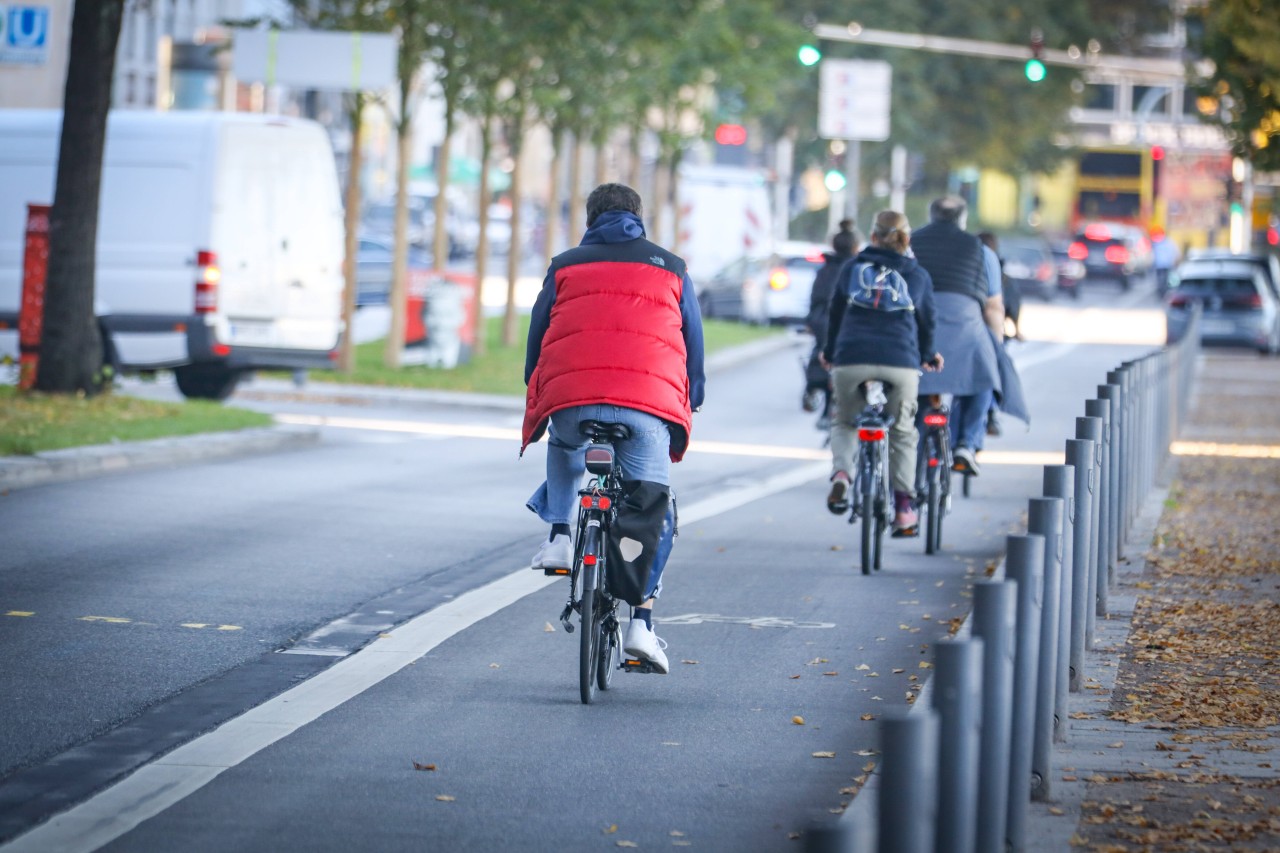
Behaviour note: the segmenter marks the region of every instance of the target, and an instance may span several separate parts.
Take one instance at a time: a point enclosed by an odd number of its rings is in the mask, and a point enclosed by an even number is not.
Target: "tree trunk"
[[[449,256],[449,244],[447,228],[448,212],[447,192],[451,152],[451,142],[454,129],[453,109],[446,103],[444,134],[436,164],[436,176],[437,194],[434,206],[433,265],[436,269],[443,270],[447,267]]]
[[[568,131],[552,129],[553,146],[550,167],[548,200],[545,215],[544,254],[547,267],[559,246],[560,195],[560,170]]]
[[[35,387],[46,392],[95,394],[102,388],[103,345],[94,310],[97,228],[107,120],[116,51],[122,20],[124,0],[105,0],[96,3],[80,2],[74,8],[55,192],[50,218],[49,250],[40,359]]]
[[[582,182],[582,139],[575,134],[570,162],[568,208],[566,227],[567,237],[571,245],[577,243],[577,237],[585,223],[585,217]]]
[[[522,178],[522,145],[526,110],[523,104],[515,117],[511,143],[511,152],[513,160],[513,167],[509,192],[512,206],[510,223],[511,231],[507,262],[507,294],[502,338],[504,347],[514,347],[518,342],[516,294],[522,250],[520,237]]]
[[[354,322],[356,313],[358,236],[361,193],[362,143],[363,112],[365,99],[363,92],[354,92],[349,120],[352,135],[349,156],[345,206],[345,240],[343,318],[344,333],[340,349],[338,367],[341,372],[352,373],[356,366],[354,344]]]
[[[409,111],[413,82],[411,78],[401,81],[399,120],[397,124],[396,205],[394,220],[392,279],[389,296],[390,320],[384,351],[384,366],[396,370],[401,364],[406,322],[407,260],[408,192],[412,129],[412,123]]]
[[[492,136],[493,116],[491,112],[483,116],[482,127],[478,220],[479,230],[476,254],[476,278],[477,282],[474,355],[481,356],[487,351],[487,325],[484,313],[483,293],[489,252],[488,226],[491,198],[489,166],[492,154]]]

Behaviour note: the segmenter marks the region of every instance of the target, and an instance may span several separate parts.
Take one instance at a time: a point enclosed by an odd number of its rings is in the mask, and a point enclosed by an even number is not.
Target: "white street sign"
[[[836,60],[823,58],[820,67],[819,119],[819,136],[830,139],[881,141],[888,139],[890,132],[890,98],[892,67],[888,62],[861,60]]]
[[[233,74],[238,80],[299,87],[356,91],[382,89],[396,82],[396,39],[392,34],[349,32],[285,31],[236,29],[233,44]]]

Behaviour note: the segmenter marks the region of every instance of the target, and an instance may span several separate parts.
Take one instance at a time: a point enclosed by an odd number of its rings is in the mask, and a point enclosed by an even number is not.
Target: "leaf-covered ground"
[[[1181,458],[1143,575],[1133,585],[1137,597],[1131,631],[1112,698],[1111,719],[1168,734],[1155,740],[1153,750],[1125,773],[1093,776],[1074,845],[1108,853],[1219,850],[1280,851],[1280,753],[1280,685],[1280,459],[1189,456]],[[1248,398],[1226,391],[1201,394],[1191,421],[1224,442],[1274,444],[1280,437],[1280,370],[1255,363],[1246,365]],[[1201,388],[1215,388],[1209,377],[1201,376]],[[1243,379],[1228,371],[1230,382]]]

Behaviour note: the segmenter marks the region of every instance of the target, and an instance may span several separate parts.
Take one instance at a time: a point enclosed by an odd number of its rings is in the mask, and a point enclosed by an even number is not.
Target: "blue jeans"
[[[982,450],[986,432],[986,419],[988,411],[994,403],[994,392],[989,389],[972,395],[953,397],[951,403],[951,437],[953,446],[964,445],[975,451]]]
[[[645,480],[670,485],[670,432],[666,423],[653,415],[624,407],[602,404],[595,404],[559,410],[550,417],[546,463],[546,479],[525,505],[547,524],[563,523],[573,525],[577,519],[577,492],[582,486],[585,471],[585,449],[590,442],[579,432],[579,423],[585,419],[624,424],[631,428],[631,438],[614,444],[616,459],[627,479]],[[672,546],[674,531],[673,511],[669,508],[654,566],[650,574],[647,599],[659,595],[661,577]]]

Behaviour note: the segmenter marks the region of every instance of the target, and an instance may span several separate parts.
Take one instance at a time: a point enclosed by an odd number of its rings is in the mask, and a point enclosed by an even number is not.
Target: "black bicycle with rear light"
[[[578,493],[579,501],[573,563],[570,569],[544,569],[546,575],[568,575],[570,579],[569,598],[559,618],[567,632],[574,633],[573,614],[578,613],[581,632],[579,639],[579,682],[581,703],[591,704],[598,690],[609,690],[615,669],[643,672],[653,671],[647,661],[623,658],[618,608],[622,603],[608,588],[608,540],[624,495],[622,470],[616,459],[613,443],[631,437],[628,425],[587,419],[579,424],[580,433],[590,441],[584,453],[589,482]]]
[[[916,500],[924,514],[925,554],[934,554],[941,548],[943,519],[951,507],[952,457],[949,434],[949,410],[939,394],[922,397],[920,424],[920,438],[917,457]]]
[[[887,401],[884,383],[876,380],[870,380],[861,384],[868,404],[852,423],[858,439],[858,458],[852,485],[850,523],[861,521],[861,570],[865,576],[881,568],[884,530],[890,525],[893,511],[888,462],[889,455],[888,444],[889,431],[894,422],[894,417],[885,413]]]

